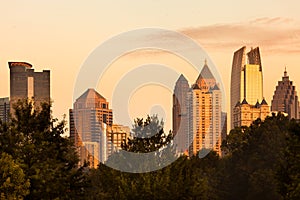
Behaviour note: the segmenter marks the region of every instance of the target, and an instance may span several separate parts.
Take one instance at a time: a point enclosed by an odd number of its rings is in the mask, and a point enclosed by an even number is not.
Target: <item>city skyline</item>
[[[1,24],[3,28],[0,48],[2,53],[0,60],[0,72],[1,78],[0,97],[9,97],[9,71],[7,61],[27,61],[34,65],[37,72],[46,69],[51,70],[51,96],[54,101],[53,108],[55,117],[62,118],[62,114],[68,114],[68,110],[74,102],[72,95],[75,80],[81,65],[93,49],[113,35],[142,27],[160,27],[179,31],[196,40],[208,53],[218,69],[224,84],[226,92],[226,111],[229,112],[229,91],[231,60],[233,51],[243,45],[252,46],[259,46],[262,56],[264,80],[264,90],[266,101],[270,104],[275,86],[280,78],[285,65],[297,89],[300,83],[296,80],[300,80],[298,66],[300,62],[297,58],[297,53],[300,53],[299,46],[299,24],[300,15],[297,10],[299,2],[290,0],[288,4],[277,1],[258,2],[248,5],[248,9],[259,3],[261,9],[252,9],[253,12],[242,12],[244,5],[240,2],[219,2],[217,7],[214,2],[199,2],[193,1],[183,7],[183,2],[173,1],[171,9],[155,9],[158,3],[150,1],[140,2],[135,2],[133,7],[129,6],[124,2],[118,7],[108,2],[91,2],[93,12],[83,3],[46,3],[48,8],[44,9],[45,4],[29,1],[23,3],[13,1],[4,3],[1,7]],[[160,55],[147,54],[142,52],[141,60],[147,61],[153,59],[169,65],[179,70],[182,63],[175,58],[170,61]],[[165,114],[168,121],[172,122],[171,113],[171,95],[166,95],[162,98],[170,98],[165,102],[169,109]],[[144,113],[149,113],[149,107],[138,111],[131,107],[133,117],[144,117]],[[105,90],[97,90],[111,102],[110,88]],[[118,65],[126,64],[130,66],[136,63],[128,62],[129,58]],[[185,75],[189,82],[196,79],[191,75]],[[123,74],[117,74],[113,77],[113,81],[118,80]],[[127,23],[120,23],[120,18],[126,19]],[[179,10],[183,12],[184,17],[178,16]],[[13,7],[15,15],[9,12]],[[144,58],[150,55],[154,56],[150,59]],[[98,11],[105,6],[104,12]],[[142,98],[134,97],[137,102]],[[227,12],[234,9],[239,12]],[[162,4],[170,3],[169,0]],[[272,9],[268,6],[268,4],[272,5]],[[78,13],[82,13],[79,18]],[[108,18],[113,20],[103,20]]]

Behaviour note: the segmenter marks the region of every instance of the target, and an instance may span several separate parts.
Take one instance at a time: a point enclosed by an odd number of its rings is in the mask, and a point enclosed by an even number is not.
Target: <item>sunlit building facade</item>
[[[298,119],[300,118],[299,111],[300,113],[299,106],[299,102],[295,86],[293,85],[293,81],[290,80],[286,70],[285,71],[281,81],[278,81],[278,85],[276,87],[271,104],[271,111],[274,112],[279,112],[286,113],[290,119],[295,118],[293,119]]]
[[[233,121],[234,127],[246,126],[250,126],[252,123],[254,121],[259,118],[262,120],[263,120],[269,115],[270,111],[270,107],[265,100],[264,98],[261,103],[258,102],[257,101],[255,105],[252,105],[247,102],[245,98],[241,103],[239,101],[236,105],[234,109],[234,114],[233,112],[234,117]]]
[[[189,153],[190,156],[195,154],[203,149],[211,149],[216,151],[221,156],[221,150],[220,148],[221,144],[222,122],[222,94],[220,89],[206,62],[196,82],[192,87],[190,91],[188,96],[189,100],[188,113],[189,111],[189,140],[190,144]]]
[[[230,95],[231,123],[231,128],[234,128],[234,110],[237,103],[242,102],[245,98],[248,104],[255,105],[257,101],[261,102],[263,99],[263,79],[261,59],[260,54],[259,47],[252,49],[246,54],[246,48],[245,46],[235,52],[233,57],[231,77]]]
[[[73,140],[77,146],[79,153],[80,158],[82,163],[89,160],[91,168],[97,166],[100,162],[104,162],[107,158],[107,143],[106,126],[111,126],[113,119],[113,114],[106,99],[93,89],[89,89],[81,95],[75,102],[73,107],[70,111],[70,136]]]
[[[8,63],[10,70],[10,112],[13,113],[13,106],[18,100],[27,99],[34,101],[34,106],[39,107],[41,103],[50,103],[50,70],[44,70],[41,72],[35,72],[31,64],[24,62],[10,62]]]

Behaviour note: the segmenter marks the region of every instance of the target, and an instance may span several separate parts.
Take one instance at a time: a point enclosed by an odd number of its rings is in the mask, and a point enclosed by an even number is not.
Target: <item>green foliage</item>
[[[133,167],[145,170],[157,164],[170,161],[175,161],[161,169],[145,173],[128,173],[112,169],[101,163],[97,169],[77,168],[78,159],[74,148],[70,141],[62,136],[65,131],[65,122],[52,119],[50,105],[43,105],[40,110],[33,109],[32,104],[27,101],[18,103],[15,108],[16,112],[12,121],[8,124],[0,122],[0,199],[140,199],[226,199],[230,200],[239,199],[300,199],[300,123],[295,120],[289,120],[281,114],[267,118],[264,122],[258,119],[249,127],[241,127],[232,130],[222,144],[222,148],[225,153],[224,158],[219,158],[215,152],[210,152],[205,158],[180,156],[177,160],[172,147],[172,133],[165,134],[163,130],[163,123],[154,116],[143,119],[136,119],[132,132],[133,138],[123,142],[123,150],[140,155],[155,152],[154,157],[148,157],[141,163],[128,162],[122,153],[116,153],[107,161],[114,164],[124,163],[129,172]]]
[[[155,114],[154,116],[149,116],[144,120],[142,117],[141,119],[137,118],[134,123],[131,135],[133,136],[122,143],[122,151],[117,152],[110,156],[106,164],[116,169],[120,169],[122,171],[139,173],[140,172],[146,172],[151,171],[162,168],[164,166],[166,166],[176,160],[175,150],[173,146],[172,139],[173,135],[170,131],[167,135],[163,129],[163,122],[159,120]]]
[[[299,159],[295,161],[295,157],[300,156],[300,151],[293,151],[293,155],[289,154],[288,149],[295,147],[295,143],[299,144],[296,138],[299,133],[299,124],[294,121],[290,121],[281,114],[267,118],[263,123],[258,119],[249,127],[237,128],[231,131],[227,138],[223,143],[222,147],[228,155],[222,161],[224,164],[224,173],[228,173],[222,177],[224,185],[221,189],[225,193],[224,199],[290,199],[291,186],[293,188],[293,192],[295,192],[294,184],[298,185],[299,179],[290,181],[289,177],[299,177]],[[288,161],[296,162],[287,167]],[[291,126],[293,126],[296,131],[292,131]],[[290,171],[291,167],[295,169]]]
[[[170,165],[162,169],[153,172],[137,174],[126,173],[111,169],[104,165],[100,165],[98,169],[91,171],[89,175],[93,185],[90,194],[94,191],[99,191],[98,196],[90,195],[90,199],[205,199],[291,199],[299,199],[300,195],[300,123],[294,120],[289,121],[287,118],[280,114],[268,118],[263,122],[258,119],[249,127],[241,127],[232,130],[222,145],[222,149],[226,154],[223,158],[219,158],[215,152],[210,152],[206,157],[202,158],[195,156],[189,158],[185,156],[180,157]],[[128,140],[125,149],[136,152],[146,152],[155,148],[151,142],[143,142],[143,138],[135,138]],[[140,120],[136,120],[137,127],[134,130],[138,133],[142,132],[144,121]]]
[[[165,134],[163,128],[163,121],[159,121],[158,117],[155,115],[150,117],[149,114],[146,119],[140,118],[135,119],[134,122],[135,122],[133,126],[132,133],[133,138],[132,139],[128,138],[128,140],[123,143],[122,148],[122,149],[130,152],[141,153],[153,152],[170,143],[172,139],[172,135],[170,131],[169,134]]]
[[[0,194],[0,198],[3,199],[21,199],[25,197],[25,196],[29,194],[29,190],[30,184],[29,179],[26,179],[25,175],[22,169],[19,164],[15,162],[9,154],[3,152],[0,156]]]
[[[24,199],[71,199],[78,195],[83,195],[84,191],[82,191],[83,186],[82,183],[84,179],[81,169],[77,169],[78,157],[72,144],[67,138],[61,137],[65,130],[65,120],[58,122],[57,119],[52,119],[50,105],[43,104],[40,109],[34,109],[32,102],[27,101],[19,101],[14,107],[15,113],[11,122],[0,125],[0,152],[4,152],[12,156],[13,161],[18,162],[25,176],[24,179],[30,182],[29,192]]]

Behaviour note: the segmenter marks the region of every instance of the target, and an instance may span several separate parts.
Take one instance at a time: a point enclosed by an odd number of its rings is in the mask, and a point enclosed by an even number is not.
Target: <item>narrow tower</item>
[[[188,106],[187,97],[189,89],[189,85],[187,79],[181,74],[177,81],[175,85],[173,96],[173,132],[174,136],[176,136],[175,144],[176,144],[177,151],[182,153],[188,150],[188,145],[189,147],[188,140]]]

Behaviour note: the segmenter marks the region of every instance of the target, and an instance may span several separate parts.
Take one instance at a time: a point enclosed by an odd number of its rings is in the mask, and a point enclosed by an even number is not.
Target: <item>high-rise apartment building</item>
[[[188,106],[189,114],[189,140],[191,144],[189,150],[189,154],[192,155],[203,149],[212,149],[216,151],[221,156],[221,148],[220,150],[221,143],[222,121],[222,94],[220,89],[206,62],[196,82],[192,87],[189,93],[189,108]]]
[[[188,139],[188,100],[189,84],[186,78],[181,74],[175,85],[173,96],[173,114],[172,112],[173,120],[173,133],[175,137],[176,135],[176,140],[173,142],[177,145],[176,146],[177,151],[182,153],[183,152],[187,151],[189,146]]]
[[[0,98],[0,120],[3,122],[8,122],[9,120],[10,107],[9,98],[7,97],[5,98]]]
[[[24,62],[10,62],[8,63],[10,70],[10,110],[13,114],[13,105],[19,100],[25,99],[29,99],[33,100],[35,107],[39,107],[41,103],[50,103],[50,70],[43,70],[43,72],[34,72],[34,69],[32,69],[32,65],[28,63]]]
[[[234,109],[237,103],[241,102],[245,99],[251,105],[255,105],[257,101],[261,102],[263,99],[263,79],[261,59],[260,54],[259,47],[252,49],[246,54],[246,48],[245,46],[235,52],[233,57],[231,77],[230,98],[231,123],[231,128],[234,128]]]
[[[177,153],[184,153],[191,156],[204,149],[214,150],[220,155],[222,156],[220,146],[221,146],[222,136],[225,137],[227,132],[225,124],[227,120],[226,113],[222,113],[222,93],[216,80],[209,68],[206,61],[196,81],[190,89],[189,84],[183,75],[180,76],[175,85],[173,97],[173,132],[176,137]]]
[[[285,71],[281,81],[278,81],[278,85],[276,87],[271,104],[271,111],[283,112],[284,113],[288,114],[289,119],[299,119],[300,117],[299,102],[295,86],[293,85],[293,81],[290,80],[286,70]]]
[[[100,162],[104,162],[107,158],[107,135],[106,126],[112,126],[113,120],[113,116],[112,111],[109,107],[109,104],[106,99],[93,89],[89,89],[82,94],[79,98],[77,98],[74,104],[73,109],[70,110],[70,136],[72,140],[72,137],[79,150],[79,154],[81,161],[81,163],[85,160],[90,162],[90,166],[93,167],[97,166]]]

